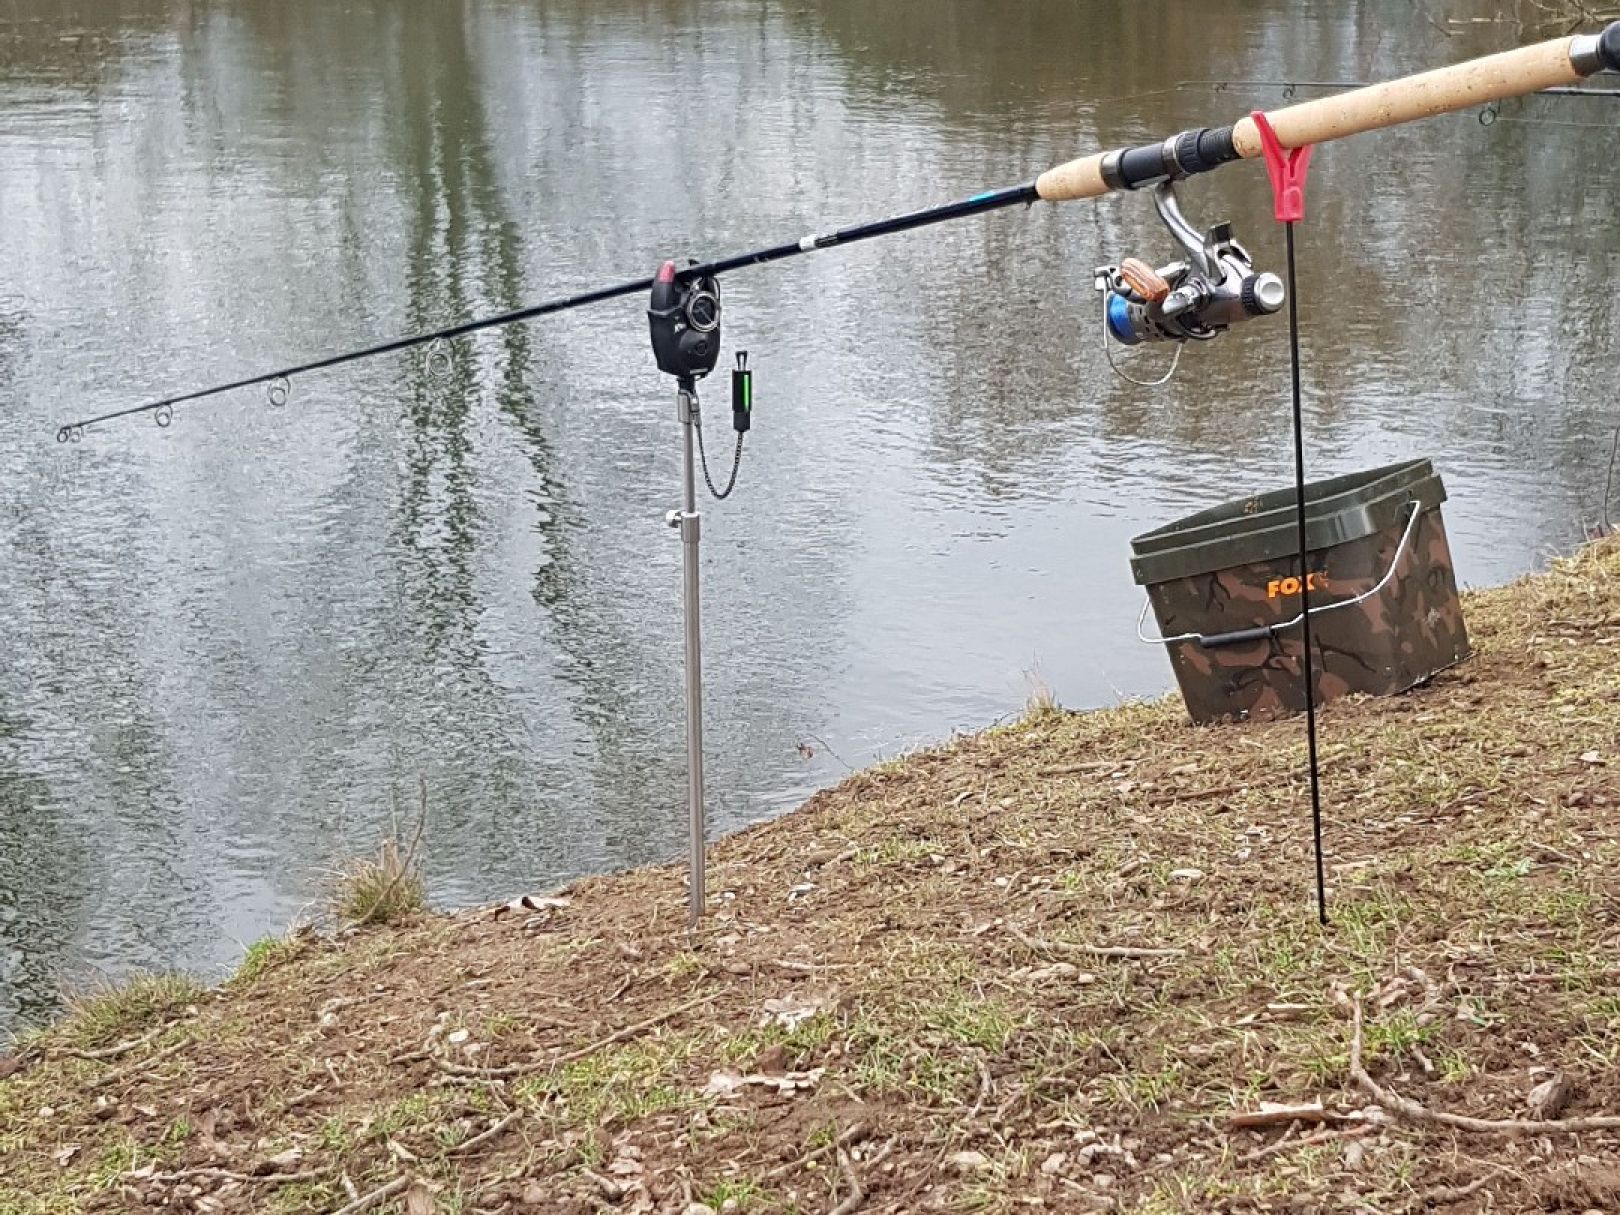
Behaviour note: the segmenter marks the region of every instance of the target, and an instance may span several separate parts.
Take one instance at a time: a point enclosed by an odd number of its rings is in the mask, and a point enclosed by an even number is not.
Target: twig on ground
[[[1296,1147],[1318,1146],[1326,1143],[1352,1140],[1378,1133],[1382,1128],[1380,1124],[1368,1122],[1339,1129],[1324,1129],[1304,1137],[1290,1140],[1288,1133],[1273,1143],[1254,1150],[1242,1157],[1245,1163],[1251,1163],[1268,1157],[1281,1151]]]
[[[434,1055],[431,1060],[438,1070],[452,1077],[491,1080],[510,1078],[519,1076],[532,1069],[516,1064],[491,1067],[458,1064]]]
[[[837,1149],[852,1145],[868,1137],[869,1129],[864,1123],[855,1123],[840,1134],[834,1142],[825,1144],[810,1150],[795,1160],[772,1169],[766,1175],[767,1180],[774,1181],[793,1173],[807,1164]]]
[[[1121,761],[1109,760],[1107,761],[1093,761],[1050,766],[1037,769],[1035,774],[1040,777],[1048,777],[1086,773],[1111,771],[1121,767]]]
[[[1005,924],[1004,929],[1013,937],[1031,951],[1039,953],[1074,953],[1097,957],[1125,959],[1163,959],[1185,956],[1186,950],[1178,948],[1152,948],[1121,946],[1100,946],[1068,942],[1054,941],[1031,937],[1012,924]]]
[[[326,1168],[283,1173],[248,1174],[215,1167],[200,1167],[165,1173],[140,1174],[132,1171],[123,1175],[125,1179],[149,1182],[174,1183],[199,1178],[248,1184],[304,1182],[319,1180],[329,1175],[330,1169]]]
[[[594,1043],[557,1056],[542,1066],[555,1067],[584,1058],[606,1047],[636,1036],[665,1022],[713,1000],[714,996],[710,994],[701,996],[626,1027]]]
[[[837,1153],[840,1168],[851,1189],[851,1193],[831,1211],[828,1215],[851,1215],[863,1205],[867,1196],[855,1171],[850,1156],[840,1148]],[[874,1168],[886,1158],[894,1146],[896,1140],[892,1137],[866,1161],[868,1168]]]
[[[155,1028],[140,1037],[103,1048],[92,1050],[86,1050],[74,1048],[58,1048],[47,1052],[53,1056],[74,1058],[92,1061],[104,1061],[114,1059],[154,1040],[168,1026],[164,1025]]]
[[[994,1088],[994,1082],[987,1065],[981,1056],[976,1061],[980,1078],[980,1085],[977,1096],[964,1121],[971,1124],[977,1116]]]
[[[1503,1173],[1499,1171],[1488,1173],[1463,1186],[1458,1187],[1444,1186],[1433,1188],[1423,1195],[1421,1202],[1424,1207],[1453,1204],[1462,1201],[1476,1193],[1487,1185],[1501,1177]]]
[[[407,1175],[398,1178],[380,1187],[362,1195],[335,1211],[332,1215],[358,1215],[377,1206],[398,1194],[404,1192],[412,1183],[412,1178]]]
[[[1281,1149],[1292,1142],[1300,1124],[1296,1122],[1290,1122],[1286,1127],[1280,1137],[1270,1144],[1264,1145],[1245,1154],[1242,1158],[1245,1163],[1258,1160]]]
[[[1320,1123],[1330,1120],[1331,1116],[1322,1103],[1319,1101],[1301,1105],[1277,1105],[1263,1102],[1259,1110],[1236,1112],[1227,1119],[1228,1127],[1239,1129],[1248,1129],[1300,1122]]]
[[[142,1060],[108,1072],[87,1082],[87,1088],[103,1087],[127,1078],[148,1069],[157,1063],[177,1053],[191,1043],[191,1039],[185,1038],[162,1049]]]
[[[841,1148],[837,1153],[837,1158],[840,1169],[850,1188],[850,1193],[832,1209],[830,1215],[851,1215],[864,1204],[866,1195],[858,1176],[855,1172],[848,1155]]]
[[[507,1114],[482,1133],[446,1151],[445,1156],[458,1156],[468,1154],[487,1144],[503,1133],[522,1116],[523,1110],[517,1109]]]
[[[1161,795],[1148,798],[1149,804],[1156,805],[1179,802],[1207,800],[1232,794],[1247,791],[1249,786],[1245,784],[1239,784],[1186,791],[1170,790]]]
[[[1443,1127],[1472,1133],[1517,1136],[1541,1134],[1564,1134],[1620,1130],[1620,1116],[1599,1116],[1563,1119],[1482,1119],[1431,1110],[1412,1099],[1401,1096],[1379,1085],[1366,1071],[1363,1065],[1363,1012],[1360,997],[1355,995],[1352,999],[1353,1017],[1349,1062],[1349,1073],[1352,1081],[1385,1110],[1415,1123]]]

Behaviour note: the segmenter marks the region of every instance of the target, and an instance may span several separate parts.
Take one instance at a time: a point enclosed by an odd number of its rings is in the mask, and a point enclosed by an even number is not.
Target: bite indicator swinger
[[[1287,151],[1577,83],[1601,71],[1620,71],[1620,20],[1596,34],[1566,36],[1369,86],[1293,104],[1270,113],[1267,138],[1252,115],[1225,126],[1190,129],[1157,142],[1086,155],[1048,169],[1031,182],[972,195],[965,199],[680,269],[666,263],[666,285],[712,282],[716,326],[718,322],[717,276],[730,271],[1021,204],[1074,201],[1178,181],[1239,159],[1261,159],[1269,144]],[[238,388],[267,384],[272,404],[285,404],[291,377],[379,355],[401,351],[653,289],[655,278],[638,278],[522,308],[122,408],[64,424],[57,431],[58,442],[79,442],[92,425],[143,413],[168,426],[176,405],[211,398]],[[1247,280],[1235,241],[1221,240],[1219,228],[1197,242],[1205,257],[1199,283],[1174,283],[1144,265],[1133,265],[1130,280],[1121,262],[1118,283],[1143,297],[1143,312],[1133,317],[1127,293],[1119,326],[1109,331],[1177,339],[1178,352],[1204,329],[1220,332],[1214,321],[1239,319],[1228,298],[1166,314],[1163,305],[1178,287],[1191,285],[1197,298],[1229,290],[1229,271]],[[685,511],[670,513],[686,541],[688,601],[695,601],[697,531],[692,461],[697,375],[681,372],[710,357],[694,337],[683,354],[672,313],[664,340],[674,337],[675,349],[658,350],[659,322],[654,321],[655,360],[679,380],[678,402],[686,436]],[[703,909],[701,702],[698,684],[696,611],[687,619],[689,783],[693,825],[691,911],[694,921]],[[1163,281],[1166,288],[1156,316],[1145,306]],[[707,321],[704,306],[684,321],[689,331]],[[1261,303],[1261,284],[1254,282],[1253,303]],[[1240,286],[1239,314],[1252,315],[1243,303]],[[734,427],[742,434],[734,399]]]

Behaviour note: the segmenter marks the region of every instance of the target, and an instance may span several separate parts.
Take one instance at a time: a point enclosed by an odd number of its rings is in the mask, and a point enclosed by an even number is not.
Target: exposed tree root
[[[1599,1116],[1563,1119],[1482,1119],[1431,1110],[1411,1099],[1399,1095],[1379,1085],[1366,1071],[1363,1065],[1363,1015],[1360,997],[1352,997],[1353,1027],[1349,1061],[1349,1073],[1353,1081],[1382,1108],[1411,1122],[1423,1125],[1438,1126],[1469,1133],[1520,1136],[1542,1134],[1570,1134],[1587,1132],[1620,1130],[1620,1116]]]

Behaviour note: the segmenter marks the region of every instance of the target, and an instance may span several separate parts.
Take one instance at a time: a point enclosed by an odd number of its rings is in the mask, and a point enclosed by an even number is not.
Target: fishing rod
[[[666,260],[653,275],[167,397],[65,424],[56,432],[59,442],[79,441],[93,425],[149,412],[161,427],[172,423],[174,406],[265,383],[272,406],[286,405],[293,376],[434,343],[646,291],[649,333],[657,367],[677,380],[677,416],[683,431],[683,506],[665,515],[683,543],[688,811],[690,834],[689,923],[696,925],[705,908],[706,825],[704,804],[699,569],[700,516],[696,508],[694,442],[709,480],[697,386],[717,365],[721,342],[720,276],[732,271],[1035,201],[1066,202],[1152,187],[1155,209],[1186,257],[1157,268],[1132,257],[1097,269],[1093,282],[1103,297],[1103,343],[1112,360],[1112,345],[1170,341],[1179,355],[1189,342],[1210,340],[1239,322],[1289,306],[1303,676],[1308,726],[1310,781],[1318,908],[1323,924],[1327,920],[1311,638],[1295,240],[1310,153],[1317,144],[1549,89],[1568,88],[1601,71],[1620,71],[1620,20],[1596,34],[1568,36],[1240,118],[1227,126],[1186,129],[1160,141],[1093,153],[1050,168],[1028,183],[978,193],[965,199],[707,262]],[[1177,183],[1234,161],[1264,158],[1272,181],[1275,217],[1286,224],[1287,282],[1255,266],[1226,223],[1202,231],[1186,219],[1175,193]],[[752,411],[752,376],[742,353],[731,376],[737,449],[730,482],[718,498],[732,492]]]
[[[1600,71],[1620,71],[1620,21],[1616,21],[1597,34],[1564,37],[1285,107],[1268,115],[1283,148],[1298,148],[1537,92],[1573,87]],[[677,281],[684,284],[740,269],[1023,204],[1072,201],[1189,178],[1238,159],[1257,159],[1263,150],[1253,118],[1242,118],[1229,126],[1186,130],[1159,142],[1092,154],[1046,170],[1032,182],[978,193],[960,200],[677,269]],[[272,406],[287,403],[292,377],[449,340],[651,290],[654,278],[641,277],[438,329],[309,360],[65,423],[57,431],[58,442],[79,441],[93,425],[150,413],[162,427],[172,423],[174,407],[264,383]]]

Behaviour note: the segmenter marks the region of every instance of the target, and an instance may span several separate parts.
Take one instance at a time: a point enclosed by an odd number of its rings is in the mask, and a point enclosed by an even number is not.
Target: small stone
[[[947,1162],[955,1171],[964,1174],[971,1174],[985,1171],[991,1167],[991,1162],[987,1156],[980,1152],[969,1150],[964,1150],[953,1153],[948,1157]]]
[[[1040,1170],[1043,1174],[1050,1175],[1059,1173],[1062,1169],[1068,1158],[1066,1154],[1061,1152],[1054,1152],[1045,1159],[1040,1166]]]
[[[1092,1175],[1091,1179],[1094,1186],[1100,1189],[1106,1189],[1114,1185],[1115,1179],[1112,1175],[1098,1172]]]
[[[447,1042],[451,1045],[461,1045],[469,1041],[471,1034],[469,1030],[462,1028],[451,1032],[447,1036]]]
[[[686,1207],[684,1215],[718,1215],[715,1209],[703,1203],[693,1202]]]

